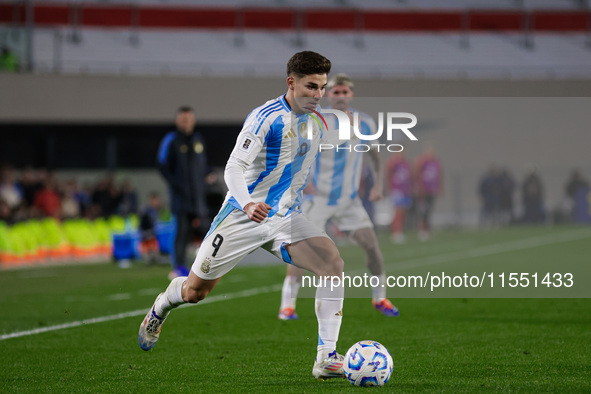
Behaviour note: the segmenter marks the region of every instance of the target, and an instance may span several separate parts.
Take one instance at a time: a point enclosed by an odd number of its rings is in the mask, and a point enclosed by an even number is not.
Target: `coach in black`
[[[176,231],[174,235],[174,244],[171,250],[172,277],[188,275],[189,271],[186,265],[186,249],[194,230],[205,232],[210,224],[205,192],[208,169],[204,141],[201,134],[194,131],[195,125],[195,113],[191,107],[183,106],[178,109],[176,116],[176,130],[169,133],[163,138],[158,151],[158,168],[169,185],[171,210],[176,222]]]

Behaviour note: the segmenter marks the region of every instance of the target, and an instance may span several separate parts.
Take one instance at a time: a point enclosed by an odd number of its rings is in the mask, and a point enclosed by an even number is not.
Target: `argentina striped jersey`
[[[300,208],[302,190],[306,184],[311,165],[314,162],[324,127],[322,118],[315,115],[293,113],[283,95],[266,103],[252,111],[245,121],[229,160],[234,162],[245,168],[244,177],[252,200],[256,202],[265,202],[272,207],[268,217],[275,215],[286,216],[295,210]],[[243,209],[229,191],[225,200],[238,209]],[[308,126],[312,135],[308,138]]]
[[[337,205],[342,202],[349,201],[357,197],[361,176],[363,153],[355,151],[354,146],[363,142],[352,132],[350,141],[340,141],[339,149],[328,149],[318,153],[318,158],[312,168],[312,182],[316,190],[316,195],[324,197],[328,200],[328,206]],[[367,114],[359,112],[360,133],[364,135],[368,135],[375,134],[377,130],[375,120]],[[334,130],[338,129],[338,121],[336,116],[330,115],[325,117],[329,130]]]

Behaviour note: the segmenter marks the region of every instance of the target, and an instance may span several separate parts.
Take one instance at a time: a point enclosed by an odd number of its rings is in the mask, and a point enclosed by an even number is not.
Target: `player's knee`
[[[337,253],[337,255],[329,260],[325,267],[326,271],[325,275],[334,276],[339,276],[343,273],[344,269],[344,262],[342,258]]]
[[[199,288],[188,288],[184,295],[183,296],[184,301],[190,303],[196,303],[202,300],[206,297],[209,292],[208,290]]]
[[[383,263],[383,256],[378,246],[374,248],[372,248],[366,249],[366,253],[367,257],[368,265],[376,265],[374,264],[382,265]]]

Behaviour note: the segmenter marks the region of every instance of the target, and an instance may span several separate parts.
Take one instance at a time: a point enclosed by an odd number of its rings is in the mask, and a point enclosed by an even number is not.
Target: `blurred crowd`
[[[579,170],[573,169],[565,185],[565,201],[557,207],[549,210],[545,203],[544,186],[542,178],[535,168],[529,170],[521,183],[517,182],[509,170],[498,168],[493,164],[480,180],[478,192],[481,202],[481,224],[485,226],[499,226],[517,223],[533,224],[544,223],[550,218],[553,222],[566,222],[575,220],[575,207],[579,192],[589,189],[589,184],[582,176]],[[521,195],[521,204],[522,210],[521,215],[517,215],[514,208],[514,195],[518,190]]]
[[[513,197],[517,184],[512,174],[506,169],[500,169],[493,165],[482,178],[480,182],[478,191],[482,207],[480,221],[482,225],[506,225],[515,222]],[[542,192],[541,182],[537,174],[531,174],[528,189],[530,204],[532,198],[539,199]],[[539,215],[543,221],[543,214],[539,212],[536,214],[530,214],[533,218]]]
[[[11,224],[35,218],[52,217],[57,219],[110,217],[116,215],[140,214],[138,194],[128,179],[117,183],[114,175],[109,173],[96,181],[82,184],[76,178],[58,179],[53,172],[43,168],[36,169],[29,167],[19,170],[4,164],[0,169],[0,221]],[[557,207],[550,209],[545,204],[543,179],[535,169],[531,169],[521,181],[516,180],[510,170],[492,165],[482,177],[477,188],[481,203],[480,224],[486,226],[501,226],[518,223],[568,222],[574,219],[575,201],[580,190],[589,189],[590,185],[578,170],[574,169],[565,183],[565,201]],[[404,227],[419,219],[414,211],[422,206],[413,185],[416,181],[416,168],[401,155],[394,155],[386,166],[386,178],[390,180],[389,190],[395,212],[391,227],[392,235],[401,234]],[[373,205],[363,191],[372,186],[372,181],[364,174],[360,194],[372,217]],[[156,194],[149,198],[160,210],[161,202]],[[432,192],[433,197],[441,192],[441,177],[439,173],[438,187]],[[515,197],[519,193],[521,200],[521,210],[515,208]],[[429,212],[423,212],[421,216],[426,220]],[[146,210],[151,207],[150,202]]]
[[[0,221],[10,224],[36,218],[51,217],[62,220],[79,217],[93,219],[99,217],[108,217],[115,214],[122,215],[134,214],[138,213],[138,194],[127,179],[117,184],[113,175],[109,174],[93,183],[89,182],[81,185],[79,181],[73,178],[62,180],[57,179],[54,173],[45,169],[35,169],[30,166],[18,171],[7,165],[3,165],[0,169]]]

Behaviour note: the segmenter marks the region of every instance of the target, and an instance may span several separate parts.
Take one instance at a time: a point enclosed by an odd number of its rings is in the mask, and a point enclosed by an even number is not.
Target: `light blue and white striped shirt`
[[[310,169],[315,159],[324,129],[323,120],[320,116],[304,114],[300,115],[292,112],[283,95],[262,105],[251,112],[245,121],[229,160],[238,164],[245,168],[244,177],[252,200],[256,202],[265,202],[272,207],[268,217],[275,215],[286,216],[298,209],[302,199],[302,191],[306,184]],[[225,199],[236,208],[243,209],[229,191]],[[308,139],[308,124],[313,135]]]
[[[362,149],[356,152],[354,148],[357,144],[364,143],[353,133],[351,133],[351,139],[347,141],[340,140],[339,150],[335,149],[324,150],[318,153],[318,158],[313,166],[311,175],[312,182],[315,187],[317,196],[325,197],[329,206],[337,205],[341,203],[345,203],[357,197],[360,183],[363,155]],[[377,129],[374,119],[366,113],[359,112],[359,131],[364,135],[368,135],[375,134]],[[335,115],[330,115],[325,117],[329,130],[338,130],[338,121]]]

